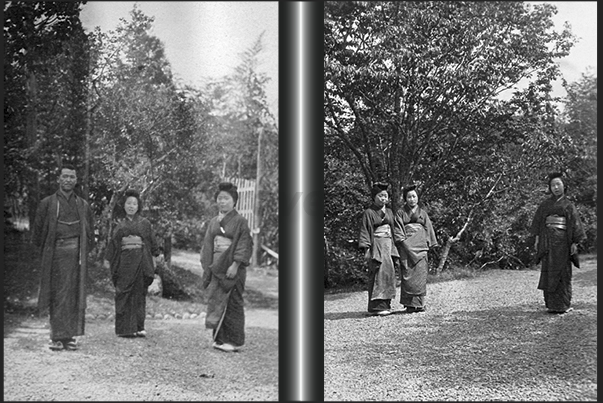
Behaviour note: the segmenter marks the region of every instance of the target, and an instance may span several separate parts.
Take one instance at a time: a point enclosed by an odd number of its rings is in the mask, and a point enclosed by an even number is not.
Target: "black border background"
[[[323,103],[323,3],[310,1],[298,2],[279,2],[279,239],[279,401],[323,401],[324,386],[323,311],[323,256],[322,252],[323,220]],[[300,38],[303,44],[301,60],[299,54]],[[301,93],[299,88],[300,74],[303,82]],[[299,146],[301,140],[303,147],[303,156]],[[300,23],[300,7],[303,18]]]

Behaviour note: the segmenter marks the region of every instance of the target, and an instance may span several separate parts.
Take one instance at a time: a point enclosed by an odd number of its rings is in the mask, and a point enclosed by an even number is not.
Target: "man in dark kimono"
[[[50,329],[50,341],[49,348],[53,350],[77,350],[75,336],[84,335],[84,319],[86,303],[86,295],[85,291],[87,254],[94,247],[94,223],[92,210],[87,202],[75,194],[74,190],[77,180],[75,167],[64,164],[59,177],[59,190],[41,201],[37,209],[32,229],[32,242],[41,249],[41,275],[38,302],[40,313],[49,313]]]

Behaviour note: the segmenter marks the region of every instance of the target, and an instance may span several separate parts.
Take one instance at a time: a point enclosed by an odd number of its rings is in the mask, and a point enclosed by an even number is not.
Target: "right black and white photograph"
[[[597,400],[597,1],[568,2],[328,1],[324,3],[324,271],[324,401],[502,401]]]

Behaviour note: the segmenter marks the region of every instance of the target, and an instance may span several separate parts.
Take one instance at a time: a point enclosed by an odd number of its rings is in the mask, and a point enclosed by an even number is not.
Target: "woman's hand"
[[[233,278],[237,275],[239,264],[240,266],[240,262],[233,262],[229,267],[226,272],[226,278],[232,279]]]
[[[369,262],[371,259],[371,250],[370,248],[366,248],[364,254],[364,260],[365,262]]]
[[[577,254],[578,250],[577,244],[573,243],[572,243],[570,247],[570,255],[572,255]]]
[[[106,269],[110,269],[110,262],[108,260],[104,259],[103,264],[103,268]]]

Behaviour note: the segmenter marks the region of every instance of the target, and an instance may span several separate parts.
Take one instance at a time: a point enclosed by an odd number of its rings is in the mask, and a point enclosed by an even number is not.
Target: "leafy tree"
[[[193,88],[178,88],[174,85],[170,68],[161,41],[149,33],[153,20],[135,7],[130,13],[131,21],[123,19],[115,31],[108,34],[96,33],[95,79],[92,85],[95,89],[94,134],[91,143],[91,168],[95,179],[91,186],[96,202],[104,212],[101,227],[101,237],[104,241],[110,236],[116,203],[127,188],[137,188],[144,198],[156,231],[165,238],[164,248],[169,249],[175,224],[196,215],[204,216],[205,204],[195,195],[213,181],[211,172],[199,163],[205,154],[207,108]]]
[[[268,107],[265,86],[270,79],[266,74],[257,72],[263,47],[261,34],[252,45],[240,55],[241,61],[234,69],[233,73],[209,85],[211,93],[212,113],[215,119],[211,146],[216,157],[216,168],[221,177],[225,177],[256,178],[258,144],[257,143],[259,129],[267,125],[275,125],[275,119]]]
[[[503,266],[524,267],[528,260],[525,243],[530,207],[542,194],[539,186],[547,172],[562,165],[570,139],[559,127],[556,99],[550,96],[551,81],[559,76],[559,68],[552,60],[567,55],[575,39],[567,27],[560,33],[553,31],[551,17],[557,10],[550,4],[531,6],[521,2],[325,2],[324,41],[325,77],[324,81],[325,151],[335,159],[348,158],[345,164],[362,174],[365,194],[375,180],[392,183],[392,208],[399,208],[401,186],[411,183],[420,185],[422,201],[435,222],[439,240],[445,246],[440,255],[440,270],[444,266],[451,244],[463,238],[465,243],[459,252],[466,260],[481,264],[496,260]],[[336,217],[325,208],[325,226],[334,225],[333,234],[341,231]],[[515,90],[510,99],[504,100],[501,94],[514,88],[521,80],[529,82],[524,90]],[[347,183],[347,192],[356,193],[356,187]],[[344,147],[349,151],[344,153],[337,147]]]
[[[258,71],[263,49],[263,32],[250,47],[240,55],[241,60],[232,73],[208,85],[213,119],[211,120],[212,134],[209,140],[209,155],[213,156],[209,163],[215,167],[214,173],[221,179],[235,178],[256,179],[257,183],[256,212],[257,223],[249,223],[261,232],[254,237],[254,261],[258,259],[260,245],[266,244],[278,252],[278,125],[268,106],[265,88],[270,78]]]
[[[567,55],[573,39],[567,29],[560,33],[551,31],[554,6],[547,4],[535,6],[533,10],[522,2],[326,2],[325,6],[324,45],[325,69],[325,136],[338,136],[353,151],[368,187],[376,180],[388,181],[393,184],[394,207],[397,202],[401,185],[426,178],[420,167],[428,154],[442,150],[436,166],[430,167],[432,177],[449,170],[449,152],[459,141],[473,136],[466,122],[476,119],[500,93],[524,79],[532,79],[535,95],[550,91],[550,81],[559,76],[558,66],[551,60]]]
[[[585,246],[587,250],[596,248],[597,230],[597,99],[597,78],[595,73],[589,70],[577,81],[573,83],[565,83],[565,88],[568,94],[565,104],[565,109],[562,117],[564,122],[563,129],[571,140],[567,150],[568,160],[565,166],[567,173],[570,191],[574,198],[582,218],[586,225],[587,231],[587,241]]]
[[[18,2],[11,1],[4,4],[4,29],[5,47],[4,70],[5,95],[4,111],[5,199],[17,200],[28,207],[24,211],[32,219],[39,199],[56,190],[57,167],[64,161],[74,163],[78,168],[83,165],[84,145],[80,135],[85,128],[86,96],[85,82],[88,74],[87,38],[79,21],[80,8],[85,2]]]

